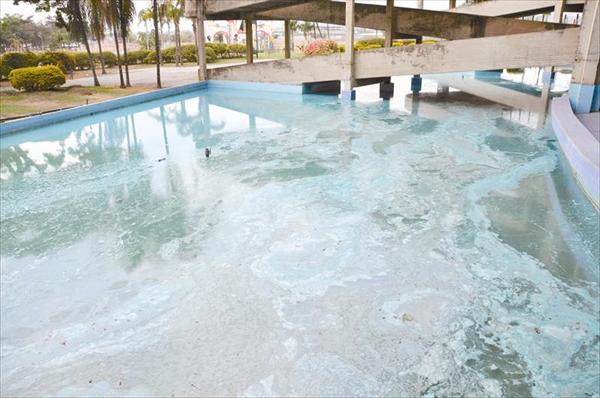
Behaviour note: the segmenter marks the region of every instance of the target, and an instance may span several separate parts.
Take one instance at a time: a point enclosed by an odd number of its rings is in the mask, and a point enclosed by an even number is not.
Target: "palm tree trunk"
[[[128,65],[128,61],[127,42],[127,27],[122,27],[122,39],[124,58],[125,64],[125,68],[126,86],[129,87],[131,86],[130,81]]]
[[[150,50],[150,42],[148,26],[147,20],[144,20],[145,29],[146,35],[146,50]]]
[[[105,65],[103,57],[103,53],[100,35],[98,33],[96,36],[98,44],[99,51],[99,55],[101,66],[102,74],[106,74]]]
[[[177,66],[181,66],[181,45],[180,32],[179,21],[175,22],[175,35],[176,55],[176,64]]]
[[[94,86],[100,86],[100,84],[97,76],[96,73],[94,60],[91,52],[87,36],[87,35],[84,30],[83,33],[83,37],[84,45],[86,49],[93,76],[94,84]]]
[[[113,24],[113,33],[115,41],[115,44],[117,56],[117,63],[119,72],[120,82],[120,87],[125,89],[125,85],[124,81],[120,55],[118,36],[116,25],[117,24]]]
[[[155,40],[156,62],[157,86],[157,88],[161,88],[160,65],[160,45],[158,25],[159,25],[158,16],[158,7],[157,0],[153,0],[153,18],[155,34]]]

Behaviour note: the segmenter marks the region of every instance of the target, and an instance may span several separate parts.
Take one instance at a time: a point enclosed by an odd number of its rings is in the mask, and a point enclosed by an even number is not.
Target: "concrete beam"
[[[552,12],[556,2],[555,0],[488,0],[488,1],[461,6],[452,10],[454,12],[466,14],[486,16],[507,16],[518,17]],[[565,11],[572,12],[580,12],[582,11],[585,0],[567,0],[565,6]]]
[[[526,21],[510,18],[477,16],[445,11],[436,11],[399,7],[394,7],[394,25],[399,33],[421,36],[437,37],[454,40],[480,37],[497,36],[562,29],[573,26],[543,22]],[[273,19],[278,20],[293,19],[313,21],[341,25],[345,24],[345,10],[344,3],[325,0],[316,0],[309,3],[300,4],[257,13],[255,19]],[[386,6],[372,4],[356,4],[355,26],[365,28],[385,30],[386,24]]]
[[[305,0],[206,0],[206,12],[208,15],[231,12],[245,13],[261,11],[280,7],[289,6],[303,1]]]
[[[541,32],[506,36],[441,42],[436,44],[386,48],[358,52],[356,58],[356,78],[413,74],[424,74],[528,67],[552,65],[567,65],[572,63],[575,58],[575,48],[573,44],[577,42],[578,32],[577,27],[560,31]]]
[[[441,73],[508,68],[520,68],[534,66],[568,65],[574,62],[579,29],[573,28],[563,30],[494,37],[441,42],[436,44],[396,47],[355,52],[355,79],[361,79],[390,76]],[[234,80],[296,84],[332,80],[342,80],[348,73],[348,67],[342,53],[325,56],[318,56],[258,63],[253,65],[241,65],[208,70],[211,79]]]

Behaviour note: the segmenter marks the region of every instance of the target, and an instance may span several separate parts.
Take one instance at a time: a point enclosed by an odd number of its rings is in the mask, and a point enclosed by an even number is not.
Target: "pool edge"
[[[0,137],[18,133],[22,131],[68,120],[96,114],[167,97],[174,95],[182,94],[197,90],[202,90],[210,88],[220,88],[246,90],[266,91],[293,94],[302,94],[302,85],[271,84],[265,83],[230,81],[214,80],[203,81],[154,90],[149,92],[140,93],[107,100],[87,105],[78,106],[68,109],[59,110],[39,115],[30,116],[0,123]]]
[[[596,210],[600,212],[600,167],[599,163],[600,155],[600,149],[598,143],[592,134],[574,114],[567,95],[552,99],[552,105],[551,120],[553,129],[557,137],[562,151],[569,164],[572,173],[585,195],[593,205]]]

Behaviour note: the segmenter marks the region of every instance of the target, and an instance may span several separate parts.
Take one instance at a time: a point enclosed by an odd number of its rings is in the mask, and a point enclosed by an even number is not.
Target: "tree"
[[[42,10],[47,12],[54,8],[56,15],[56,22],[59,27],[64,27],[70,34],[72,38],[84,44],[87,53],[93,76],[94,86],[100,86],[96,73],[94,61],[90,48],[87,33],[89,29],[89,24],[87,18],[86,2],[75,0],[23,0],[27,3],[35,4],[38,10]],[[21,0],[15,0],[17,5]]]
[[[157,81],[157,88],[161,88],[160,67],[160,61],[161,57],[160,52],[159,27],[158,4],[158,0],[152,0],[153,21],[154,25],[155,39],[156,65]]]
[[[180,21],[183,14],[183,6],[181,0],[167,0],[165,3],[165,17],[166,21],[172,21],[174,25],[175,29],[176,65],[179,66],[181,65],[181,44]]]
[[[125,82],[124,82],[119,45],[118,34],[119,16],[119,12],[118,5],[116,0],[108,0],[107,19],[107,23],[112,29],[113,36],[115,41],[115,45],[117,56],[117,64],[119,72],[120,83],[120,87],[123,88],[125,87]]]
[[[146,34],[145,39],[146,40],[145,47],[146,50],[150,50],[150,33],[148,27],[148,22],[153,19],[152,18],[152,9],[150,8],[145,8],[140,11],[138,15],[138,19],[139,21],[144,23],[145,31]]]
[[[102,48],[102,41],[105,36],[104,26],[107,19],[107,12],[105,4],[102,0],[88,0],[89,6],[89,13],[90,27],[91,31],[94,35],[98,43],[100,61],[101,65],[102,74],[106,74]]]
[[[130,81],[128,64],[127,40],[129,33],[129,26],[135,17],[135,6],[133,0],[115,0],[118,2],[119,10],[119,20],[123,49],[125,65],[126,86],[131,86]]]

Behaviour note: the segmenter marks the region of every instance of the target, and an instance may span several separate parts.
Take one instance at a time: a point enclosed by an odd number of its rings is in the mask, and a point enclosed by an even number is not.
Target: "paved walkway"
[[[185,66],[177,67],[173,65],[166,65],[161,67],[161,82],[164,87],[179,85],[197,81],[197,66]],[[156,68],[153,66],[148,68],[136,69],[129,69],[131,85],[152,85],[156,83]],[[117,67],[110,70],[115,72],[104,75],[98,73],[98,78],[101,85],[110,86],[118,86],[120,81]],[[77,85],[86,86],[93,86],[93,77],[86,77],[67,80],[65,86],[73,86]],[[241,64],[242,63],[231,63],[227,64],[209,64],[208,69],[218,68]],[[257,60],[254,62],[263,62],[268,60]]]

